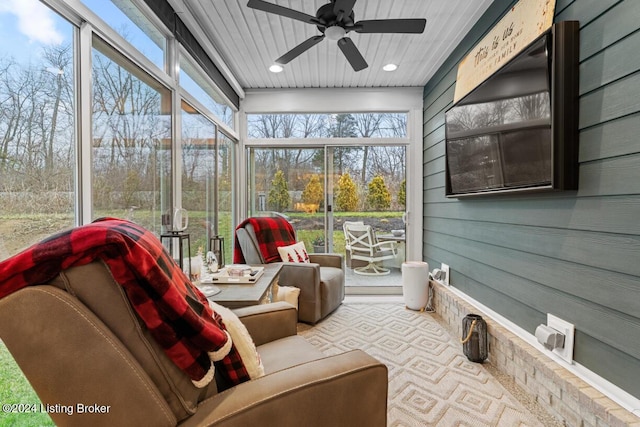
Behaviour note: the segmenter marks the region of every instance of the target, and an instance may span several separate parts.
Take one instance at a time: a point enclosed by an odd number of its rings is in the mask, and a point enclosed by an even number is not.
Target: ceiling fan
[[[352,67],[357,72],[369,66],[351,39],[346,36],[351,30],[360,33],[398,33],[419,34],[423,32],[426,24],[426,19],[402,19],[368,20],[355,21],[353,9],[356,0],[332,0],[318,9],[315,17],[299,11],[261,0],[249,0],[248,7],[279,15],[315,25],[322,34],[314,36],[301,43],[279,58],[275,62],[282,65],[286,64],[318,43],[326,37],[331,40],[336,40],[339,47]]]

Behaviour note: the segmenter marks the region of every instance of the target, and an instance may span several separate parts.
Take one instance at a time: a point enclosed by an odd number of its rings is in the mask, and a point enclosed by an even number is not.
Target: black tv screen
[[[556,28],[561,24],[555,24],[552,31],[545,33],[445,113],[446,137],[446,197],[456,197],[501,192],[577,189],[577,57],[577,25],[571,33],[575,40],[565,35],[569,30]]]

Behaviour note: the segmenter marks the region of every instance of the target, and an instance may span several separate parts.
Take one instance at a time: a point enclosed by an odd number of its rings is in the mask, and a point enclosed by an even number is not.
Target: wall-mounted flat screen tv
[[[577,190],[578,172],[578,23],[572,20],[557,23],[452,107],[445,113],[446,135],[445,139],[446,157],[446,197],[458,197],[511,192],[560,190]]]

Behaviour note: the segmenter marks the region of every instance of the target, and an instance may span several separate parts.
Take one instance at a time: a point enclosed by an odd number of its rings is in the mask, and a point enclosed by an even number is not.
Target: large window
[[[230,249],[234,221],[234,152],[236,148],[234,115],[238,114],[203,70],[177,43],[169,43],[173,28],[163,28],[161,20],[149,15],[143,2],[128,0],[84,0],[69,2],[56,14],[44,4],[59,5],[58,1],[17,0],[0,2],[0,260],[56,232],[106,215],[130,219],[159,234],[165,231],[174,208],[182,206],[195,214],[199,211],[210,228],[193,229],[192,254],[201,246],[206,249],[210,235],[223,235]],[[182,130],[184,141],[174,141],[176,128]],[[184,99],[182,109],[174,107],[178,95]],[[175,80],[169,70],[179,70]],[[90,58],[82,57],[83,52],[90,52]]]
[[[228,126],[232,129],[234,128],[234,110],[230,105],[219,93],[209,80],[195,63],[187,54],[182,54],[180,60],[180,66],[181,70],[180,77],[180,85],[184,88],[214,114],[220,121]]]
[[[304,241],[307,248],[316,252],[335,252],[344,254],[347,265],[351,266],[350,254],[345,246],[344,222],[356,221],[371,225],[379,240],[394,241],[396,256],[384,263],[384,267],[398,274],[402,262],[405,258],[407,240],[404,235],[406,213],[407,127],[408,113],[368,112],[364,113],[274,114],[251,114],[247,115],[249,141],[247,181],[249,185],[248,201],[249,215],[284,215],[295,226],[298,240]],[[348,282],[348,286],[369,285],[369,281]]]
[[[171,100],[170,91],[152,79],[144,72],[127,61],[99,38],[95,36],[92,62],[93,96],[92,187],[93,217],[113,216],[131,219],[156,232],[161,233],[162,214],[167,213],[171,206]]]
[[[233,207],[233,187],[234,142],[223,133],[216,130],[216,125],[183,100],[182,110],[182,205],[189,213],[189,231],[193,254],[201,250],[204,254],[209,248],[210,237],[218,236],[223,237],[229,248],[225,253],[225,262],[230,264],[232,257],[230,249],[234,230]]]
[[[39,2],[30,2],[30,8],[20,7],[17,2],[0,5],[0,41],[0,74],[0,260],[7,257],[51,234],[74,225],[76,156],[74,62],[74,27]],[[38,19],[38,25],[29,25],[34,19]]]
[[[82,0],[90,9],[102,19],[121,36],[131,44],[156,65],[160,68],[164,70],[164,61],[166,49],[166,38],[141,12],[130,0]]]
[[[344,223],[348,221],[360,221],[372,226],[378,237],[397,240],[397,258],[385,266],[393,268],[398,272],[405,255],[405,239],[390,235],[393,230],[405,230],[404,213],[406,209],[406,146],[374,145],[350,146],[328,146],[315,148],[289,147],[270,148],[256,147],[249,148],[249,215],[254,216],[286,216],[295,227],[298,240],[304,241],[307,248],[316,252],[331,252],[342,253],[349,262],[349,255],[345,250]]]
[[[182,207],[188,211],[190,220],[188,230],[193,249],[191,253],[197,253],[199,248],[203,253],[207,252],[209,239],[216,235],[217,218],[216,213],[215,187],[216,179],[216,128],[214,124],[190,105],[182,101],[182,138],[181,142],[182,152]]]
[[[401,212],[405,210],[405,179],[406,163],[407,113],[369,112],[365,113],[265,114],[249,114],[247,118],[249,138],[258,140],[249,143],[249,181],[250,185],[249,208],[251,214],[257,214],[261,211],[292,212],[325,210],[325,192],[331,197],[331,188],[339,188],[339,178],[347,175],[353,180],[355,201],[347,210],[359,211],[380,210]],[[374,203],[368,193],[371,183],[377,184],[384,177],[385,204]],[[276,197],[275,190],[282,192],[282,197]],[[393,194],[386,203],[386,192]],[[319,148],[306,148],[313,143]],[[273,149],[275,139],[280,146]],[[328,212],[337,211],[334,205]],[[304,144],[305,148],[299,148],[298,144]],[[324,184],[330,188],[323,189]]]

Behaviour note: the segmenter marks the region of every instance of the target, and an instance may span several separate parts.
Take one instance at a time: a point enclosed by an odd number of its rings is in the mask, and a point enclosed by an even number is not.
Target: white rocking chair
[[[352,260],[359,260],[368,262],[366,266],[354,268],[354,273],[362,275],[385,275],[390,273],[390,270],[377,264],[387,260],[391,260],[397,258],[397,243],[393,241],[383,242],[378,242],[374,232],[370,225],[365,225],[361,222],[350,222],[348,221],[343,224],[343,228],[345,237],[345,249],[350,255]]]

